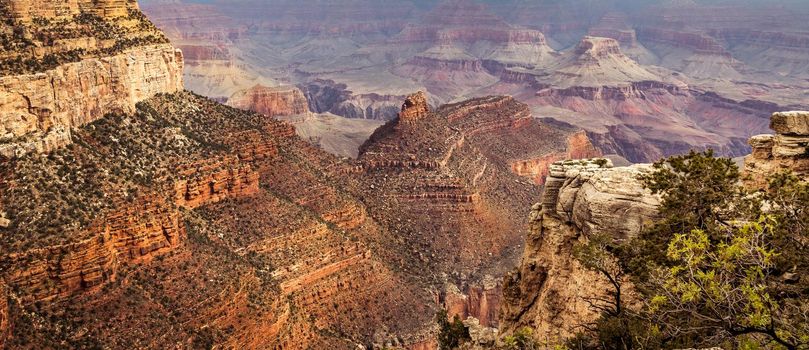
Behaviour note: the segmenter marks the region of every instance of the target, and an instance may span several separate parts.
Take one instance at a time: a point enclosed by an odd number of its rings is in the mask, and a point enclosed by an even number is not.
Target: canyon
[[[324,116],[312,113],[303,88],[257,84],[229,96],[228,102],[244,111],[182,89],[184,55],[168,43],[145,40],[112,50],[85,50],[85,55],[3,70],[0,95],[8,97],[0,107],[5,132],[15,133],[0,141],[0,215],[0,339],[6,347],[135,347],[344,348],[393,346],[430,349],[435,343],[434,315],[440,308],[451,308],[456,315],[478,317],[485,326],[497,326],[502,276],[517,263],[526,230],[523,212],[539,194],[537,179],[555,161],[571,156],[592,157],[600,154],[581,129],[532,118],[530,107],[509,96],[488,96],[437,107],[426,92],[408,93],[398,102],[397,117],[357,138],[354,158],[333,156],[299,136],[297,128]],[[73,12],[61,10],[12,19],[7,25],[42,30],[41,24],[70,26],[74,18],[92,18],[92,24],[81,28],[86,42],[106,35],[103,29],[115,25],[152,32],[150,24],[127,26],[143,19],[135,2],[125,2],[125,12],[108,3],[83,3]],[[23,8],[26,2],[2,1],[4,10]],[[205,52],[190,52],[195,60]],[[64,135],[53,143],[52,134]]]
[[[785,17],[779,32],[733,25],[741,17],[763,28],[750,9],[718,10],[717,18],[692,17],[695,2],[667,2],[631,10],[606,1],[577,14],[578,0],[565,4],[457,0],[384,3],[368,0],[344,2],[252,1],[219,2],[149,1],[142,7],[163,31],[158,30],[132,0],[83,1],[0,0],[0,215],[0,348],[271,348],[278,349],[437,348],[435,314],[442,309],[464,321],[476,338],[530,326],[537,341],[558,341],[575,334],[579,325],[599,317],[586,300],[604,297],[610,281],[582,266],[572,255],[574,245],[601,231],[617,241],[628,241],[657,219],[661,198],[646,190],[637,178],[651,169],[645,162],[692,149],[713,148],[727,157],[744,155],[747,186],[762,186],[764,177],[784,168],[807,175],[808,113],[774,111],[801,108],[806,89],[799,13],[786,6],[770,8],[767,14]],[[774,39],[779,50],[753,53]],[[779,79],[765,77],[768,70],[782,75]],[[775,135],[761,135],[769,125]]]
[[[368,0],[335,5],[311,6],[284,1],[263,4],[252,2],[167,3],[156,1],[144,3],[144,9],[180,48],[190,46],[201,53],[186,64],[206,69],[187,71],[188,89],[223,100],[256,84],[296,86],[304,92],[312,112],[332,114],[353,119],[391,120],[397,116],[399,102],[416,89],[428,92],[431,106],[491,95],[510,95],[532,107],[533,115],[584,129],[600,152],[634,162],[649,162],[693,149],[713,148],[724,156],[739,157],[749,153],[748,137],[766,132],[769,114],[781,110],[806,109],[806,36],[801,18],[809,9],[796,3],[723,5],[664,1],[632,6],[621,1],[545,3],[464,0],[383,2]],[[206,19],[215,19],[216,26],[200,25]]]

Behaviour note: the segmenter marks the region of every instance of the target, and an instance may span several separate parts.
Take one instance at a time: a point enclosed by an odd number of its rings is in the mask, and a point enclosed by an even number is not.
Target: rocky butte
[[[428,349],[435,341],[433,314],[440,308],[480,319],[483,326],[497,325],[502,275],[517,263],[526,231],[523,212],[539,194],[534,174],[545,170],[515,171],[514,165],[540,158],[546,164],[573,154],[588,157],[599,155],[579,129],[548,124],[532,117],[529,107],[508,96],[489,96],[432,108],[424,92],[407,97],[398,117],[377,130],[360,149],[357,160],[335,157],[300,139],[292,125],[261,114],[233,108],[181,89],[182,55],[141,15],[135,2],[26,2],[5,0],[3,4],[3,42],[0,119],[4,129],[0,162],[0,340],[8,348],[168,348],[351,348],[389,345]],[[306,108],[294,91],[280,96],[291,112]],[[35,44],[14,33],[32,33]],[[259,87],[254,95],[275,93]]]
[[[257,85],[249,89],[237,92],[227,100],[227,104],[234,107],[259,113],[269,117],[299,115],[309,113],[308,104],[306,98],[300,90],[294,87],[269,87]]]

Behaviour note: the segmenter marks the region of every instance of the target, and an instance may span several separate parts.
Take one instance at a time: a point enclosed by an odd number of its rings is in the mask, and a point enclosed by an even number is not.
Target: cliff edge
[[[574,335],[582,325],[597,319],[599,315],[586,301],[593,298],[607,297],[610,285],[603,276],[584,267],[574,258],[573,249],[576,243],[585,241],[597,232],[610,234],[616,241],[623,241],[638,235],[657,215],[659,199],[643,187],[637,177],[652,170],[647,164],[613,168],[608,159],[555,162],[551,167],[541,201],[531,209],[530,228],[520,266],[505,277],[503,300],[501,310],[501,330],[506,334],[525,326],[533,328],[536,340],[561,339]]]

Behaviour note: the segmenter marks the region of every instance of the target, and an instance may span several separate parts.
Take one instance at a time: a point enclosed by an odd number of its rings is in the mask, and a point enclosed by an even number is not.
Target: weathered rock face
[[[0,48],[0,156],[11,158],[30,152],[46,152],[70,143],[70,130],[101,118],[107,113],[133,113],[136,103],[159,93],[172,93],[183,89],[182,73],[183,67],[182,53],[169,45],[166,39],[140,12],[136,1],[124,0],[87,1],[83,0],[61,1],[39,1],[5,0],[0,3],[0,14],[7,16],[0,25],[3,44]],[[28,33],[22,36],[8,33]]]
[[[538,184],[543,184],[550,170],[551,165],[556,162],[569,159],[583,159],[597,157],[602,155],[600,151],[596,149],[587,135],[584,131],[579,131],[569,136],[567,142],[567,146],[564,152],[547,154],[540,157],[523,160],[519,160],[511,163],[512,170],[519,175],[531,178]]]
[[[136,0],[105,0],[101,1],[83,0],[71,0],[67,1],[51,0],[28,1],[4,0],[8,5],[13,19],[29,22],[35,18],[56,19],[68,19],[73,17],[82,13],[91,13],[103,17],[119,17],[127,15],[130,9],[138,9],[138,5]]]
[[[651,169],[648,165],[612,168],[610,161],[601,160],[558,162],[552,165],[540,203],[533,206],[530,218],[530,231],[519,268],[505,277],[501,315],[501,329],[507,333],[524,326],[534,328],[536,340],[561,339],[575,334],[578,327],[599,317],[599,313],[588,305],[588,301],[608,296],[610,285],[604,277],[583,267],[573,256],[573,246],[579,242],[586,242],[589,236],[596,233],[606,234],[618,241],[624,241],[635,236],[656,217],[659,198],[643,188],[637,177]]]
[[[227,104],[234,107],[256,112],[270,117],[295,115],[304,114],[309,112],[307,99],[299,89],[294,87],[269,87],[257,85],[249,89],[238,92],[228,99]]]
[[[142,47],[109,57],[85,59],[79,62],[65,64],[54,69],[34,74],[14,75],[0,77],[0,155],[11,158],[30,152],[46,152],[70,143],[70,129],[81,126],[96,120],[108,113],[134,113],[136,103],[159,93],[169,93],[182,90],[182,74],[183,60],[182,53],[169,45],[155,45]]]
[[[184,235],[184,229],[179,220],[180,213],[173,210],[164,202],[140,199],[130,206],[110,214],[96,226],[88,228],[87,239],[73,243],[30,250],[7,256],[7,280],[9,284],[22,292],[21,300],[26,303],[64,298],[83,292],[88,293],[97,291],[107,283],[115,280],[121,264],[144,262],[163,254],[177,247]]]
[[[774,113],[771,119],[771,128],[777,133],[773,135],[761,135],[753,136],[749,142],[753,149],[752,153],[744,159],[744,171],[747,183],[752,186],[759,188],[766,188],[768,176],[781,172],[791,171],[798,175],[809,175],[809,112],[800,111]]]
[[[574,129],[550,127],[533,118],[527,106],[510,97],[491,96],[444,106],[434,110],[428,110],[420,93],[407,102],[402,113],[405,117],[390,122],[376,131],[362,148],[358,159],[362,166],[364,183],[369,184],[375,195],[367,197],[369,212],[383,224],[394,228],[398,235],[380,241],[397,255],[394,261],[406,261],[404,269],[419,271],[436,271],[437,276],[421,276],[437,287],[439,303],[448,309],[450,316],[475,317],[485,326],[498,325],[497,311],[501,302],[500,285],[485,275],[501,277],[509,261],[516,261],[521,243],[517,237],[525,228],[521,215],[514,215],[517,202],[528,206],[538,194],[538,186],[518,174],[512,167],[517,160],[539,158],[551,154],[559,156],[565,154],[571,140],[587,136]]]
[[[498,316],[502,293],[502,287],[499,281],[494,280],[491,276],[485,276],[479,285],[468,285],[462,290],[453,284],[447,286],[444,297],[443,306],[447,311],[450,319],[457,315],[461,320],[465,320],[470,317],[477,319],[479,325],[486,327],[497,327]]]

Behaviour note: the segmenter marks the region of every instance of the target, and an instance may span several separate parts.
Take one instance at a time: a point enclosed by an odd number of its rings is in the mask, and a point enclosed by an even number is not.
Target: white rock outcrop
[[[527,238],[521,265],[504,279],[504,299],[502,303],[500,321],[502,333],[507,334],[525,326],[531,326],[538,341],[559,340],[574,335],[581,325],[595,320],[600,314],[587,303],[595,298],[608,298],[611,286],[605,277],[583,267],[574,257],[573,250],[577,243],[586,242],[591,235],[598,233],[606,234],[619,242],[636,236],[657,218],[660,198],[643,187],[638,177],[653,170],[650,165],[637,165],[613,168],[611,163],[605,159],[582,161],[568,161],[553,163],[541,201],[532,208],[530,220],[531,232]]]

